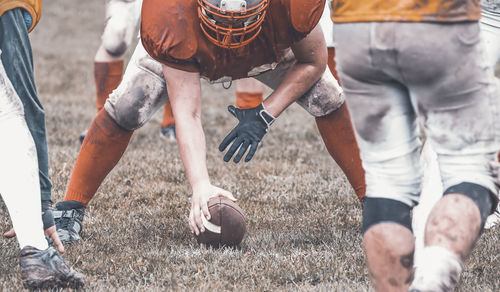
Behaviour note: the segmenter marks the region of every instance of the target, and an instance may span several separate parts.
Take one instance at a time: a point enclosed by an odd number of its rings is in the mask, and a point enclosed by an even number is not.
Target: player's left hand
[[[219,151],[224,151],[231,142],[232,144],[224,157],[224,161],[228,162],[239,148],[239,150],[233,161],[237,164],[239,162],[249,147],[250,149],[245,158],[245,162],[250,161],[255,153],[260,142],[265,134],[268,132],[270,125],[274,122],[275,118],[264,108],[263,104],[261,104],[255,108],[245,109],[239,109],[231,105],[228,107],[228,111],[239,120],[238,124],[224,139],[219,146]]]

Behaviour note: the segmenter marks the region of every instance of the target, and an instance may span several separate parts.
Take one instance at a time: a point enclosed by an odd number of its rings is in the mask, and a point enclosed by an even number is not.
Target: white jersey
[[[331,19],[331,5],[332,1],[328,0],[326,4],[321,18],[319,23],[320,23],[325,38],[326,44],[328,48],[332,48],[335,47],[335,42],[333,32],[333,25],[334,25]]]

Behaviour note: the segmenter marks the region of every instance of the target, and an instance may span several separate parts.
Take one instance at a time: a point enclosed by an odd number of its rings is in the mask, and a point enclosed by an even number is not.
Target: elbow
[[[320,60],[316,66],[317,68],[316,75],[317,73],[317,79],[319,80],[324,73],[327,69],[327,57],[325,57]]]
[[[327,69],[327,58],[325,55],[325,58],[319,58],[314,62],[310,64],[311,68],[310,76],[313,76],[315,81],[318,81]]]

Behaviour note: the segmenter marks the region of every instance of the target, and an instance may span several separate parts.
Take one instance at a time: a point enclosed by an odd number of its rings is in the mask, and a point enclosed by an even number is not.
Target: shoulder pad
[[[318,23],[322,15],[325,3],[325,0],[289,0],[291,21],[294,28],[299,32],[304,33],[308,33],[313,30]]]
[[[179,61],[183,61],[193,57],[197,50],[199,33],[196,0],[175,1],[153,0],[144,0],[142,8],[141,33],[142,41],[146,50],[156,59],[161,59],[168,61],[175,59]]]

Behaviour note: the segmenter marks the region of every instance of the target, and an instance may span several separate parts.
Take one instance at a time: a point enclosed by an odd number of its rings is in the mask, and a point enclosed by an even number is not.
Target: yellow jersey
[[[29,31],[33,30],[33,29],[39,21],[41,16],[42,0],[0,0],[0,16],[6,12],[13,9],[18,8],[22,8],[26,10],[30,14],[32,19],[32,23],[28,30]]]
[[[476,21],[480,19],[481,15],[480,0],[362,0],[334,0],[332,4],[332,20],[337,23],[360,22],[379,22],[383,21],[402,22],[451,22]]]

